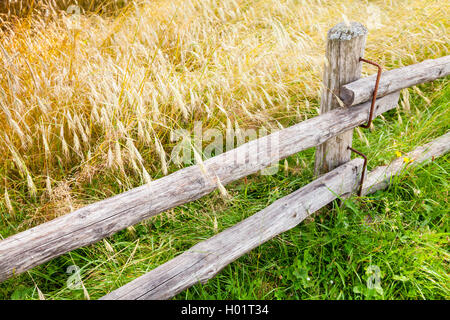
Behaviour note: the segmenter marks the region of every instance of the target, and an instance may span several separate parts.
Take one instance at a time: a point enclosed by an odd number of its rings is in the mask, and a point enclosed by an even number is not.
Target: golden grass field
[[[136,186],[136,176],[142,184],[174,170],[170,165],[171,131],[180,128],[191,129],[195,121],[203,121],[203,127],[225,128],[237,124],[241,127],[265,127],[274,129],[301,121],[317,110],[311,110],[309,101],[316,101],[320,95],[321,76],[327,31],[338,22],[345,20],[363,22],[369,30],[365,56],[379,62],[389,69],[449,54],[449,7],[446,1],[415,0],[407,1],[272,1],[158,0],[132,2],[112,15],[101,15],[94,12],[78,15],[59,14],[33,15],[11,22],[3,17],[0,39],[0,181],[4,194],[2,205],[11,223],[19,215],[26,217],[17,228],[24,229],[66,213],[95,200],[85,196],[78,186],[99,177],[108,177],[124,190]],[[375,72],[372,68],[365,66],[365,74]],[[105,189],[104,198],[114,193]]]

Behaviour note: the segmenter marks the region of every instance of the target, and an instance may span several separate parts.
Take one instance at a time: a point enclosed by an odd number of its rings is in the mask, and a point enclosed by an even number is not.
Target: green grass
[[[352,198],[342,202],[335,202],[295,228],[260,246],[228,266],[205,285],[197,285],[177,295],[175,299],[450,299],[448,182],[449,160],[448,155],[405,172],[394,180],[389,189],[360,199]],[[37,286],[47,299],[86,299],[84,290],[71,290],[67,288],[68,266],[76,265],[82,268],[82,281],[91,299],[96,299],[169,260],[200,241],[206,239],[264,208],[272,202],[309,183],[314,178],[312,172],[314,153],[312,149],[290,157],[287,173],[283,168],[274,176],[252,175],[245,184],[242,179],[226,187],[233,199],[223,201],[217,192],[152,218],[130,230],[122,231],[103,242],[73,251],[0,284],[0,299],[38,299]],[[405,153],[449,131],[450,87],[446,78],[420,87],[431,104],[410,88],[410,112],[400,109],[394,110],[375,120],[375,130],[363,130],[363,140],[355,133],[355,147],[368,155],[370,168],[387,163],[396,157],[395,150]],[[78,191],[88,202],[122,191],[112,178],[105,177],[85,184]],[[4,238],[16,232],[16,226],[34,211],[32,202],[23,204],[23,213],[14,220],[8,216],[4,207],[0,206],[1,213],[4,218],[0,223],[0,233]],[[372,282],[378,275],[380,286],[368,289],[367,282]],[[372,272],[378,267],[379,273]]]

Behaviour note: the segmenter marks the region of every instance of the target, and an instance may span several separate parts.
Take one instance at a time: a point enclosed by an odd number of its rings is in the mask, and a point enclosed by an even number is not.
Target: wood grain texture
[[[185,168],[153,182],[118,195],[92,204],[68,214],[0,241],[0,281],[4,280],[72,250],[94,243],[119,231],[157,214],[177,206],[197,199],[217,189],[217,178],[224,185],[258,171],[279,160],[301,151],[318,145],[339,134],[365,122],[368,114],[370,102],[349,108],[336,109],[256,140],[251,141],[232,150],[204,161],[203,166],[197,165]],[[397,92],[378,100],[375,113],[377,115],[396,107],[399,95]]]
[[[439,58],[427,60],[420,63],[388,71],[382,73],[378,90],[377,97],[381,97],[392,92],[407,88],[415,85],[431,81],[450,75],[450,55]],[[376,79],[376,75],[372,75],[347,84],[342,87],[340,93],[340,97],[346,106],[355,105],[369,100],[372,96]]]
[[[323,85],[321,95],[320,113],[322,114],[341,107],[342,102],[338,101],[342,85],[352,82],[360,78],[361,74],[362,65],[358,58],[363,57],[367,33],[367,29],[360,23],[354,22],[349,26],[343,23],[339,23],[329,31],[327,36],[326,61],[324,68],[323,81]],[[353,129],[351,129],[334,137],[317,147],[315,158],[315,172],[316,176],[323,174],[349,161],[351,154],[347,147],[352,145]]]
[[[357,187],[363,163],[363,159],[355,159],[318,178],[317,180],[276,201],[271,205],[248,218],[205,241],[199,243],[175,258],[103,297],[102,299],[112,300],[117,299],[166,299],[199,282],[203,282],[211,278],[227,265],[249,251],[277,235],[294,227],[311,214],[332,201],[339,195],[353,190]]]
[[[362,159],[356,159],[341,166],[304,187],[275,202],[270,206],[226,230],[205,241],[201,242],[182,254],[103,297],[102,299],[114,300],[119,299],[167,299],[189,287],[199,282],[203,283],[215,276],[224,267],[249,251],[277,235],[294,227],[315,211],[332,201],[340,194],[344,197],[348,197],[357,187],[361,170]],[[408,166],[414,166],[447,153],[450,149],[450,132],[435,140],[410,152],[406,156],[414,161],[407,164],[400,158],[396,159],[388,166],[381,166],[368,173],[363,188],[363,194],[368,194],[386,188],[389,184],[393,176],[397,175]]]

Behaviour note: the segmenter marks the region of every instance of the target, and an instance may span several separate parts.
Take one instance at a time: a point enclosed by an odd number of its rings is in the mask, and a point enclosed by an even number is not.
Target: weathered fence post
[[[336,108],[341,107],[342,103],[339,99],[341,86],[359,79],[361,75],[361,63],[358,58],[363,57],[367,33],[367,29],[360,23],[356,22],[349,23],[351,24],[340,23],[329,30],[327,38],[326,57],[323,76],[323,86],[321,96],[321,100],[320,113],[322,114]],[[330,139],[316,148],[315,167],[315,174],[318,176],[330,171],[344,163],[350,161],[350,151],[346,148],[352,144],[353,129]]]

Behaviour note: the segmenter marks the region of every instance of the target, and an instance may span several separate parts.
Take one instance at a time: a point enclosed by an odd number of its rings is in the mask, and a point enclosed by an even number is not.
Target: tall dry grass
[[[449,10],[444,1],[415,0],[407,1],[278,1],[158,0],[131,3],[112,18],[91,14],[76,16],[62,15],[58,20],[36,16],[4,25],[0,34],[0,126],[0,169],[1,187],[4,191],[4,206],[12,215],[18,212],[27,197],[36,197],[39,208],[51,208],[48,218],[71,210],[84,202],[83,195],[71,194],[71,188],[92,178],[109,175],[126,188],[131,187],[130,177],[140,176],[143,182],[150,181],[152,174],[167,173],[171,145],[169,139],[172,130],[179,128],[192,128],[194,121],[202,120],[204,127],[226,127],[237,123],[242,127],[256,126],[279,127],[291,121],[302,121],[310,111],[310,102],[319,97],[326,34],[328,29],[344,19],[362,21],[369,29],[366,56],[391,68],[449,54],[448,23]]]
[[[66,11],[71,5],[75,5],[79,7],[80,11],[107,14],[113,14],[133,1],[135,0],[2,0],[0,3],[0,16],[2,15],[6,18],[21,18],[33,15],[54,15],[58,14],[58,11]]]

